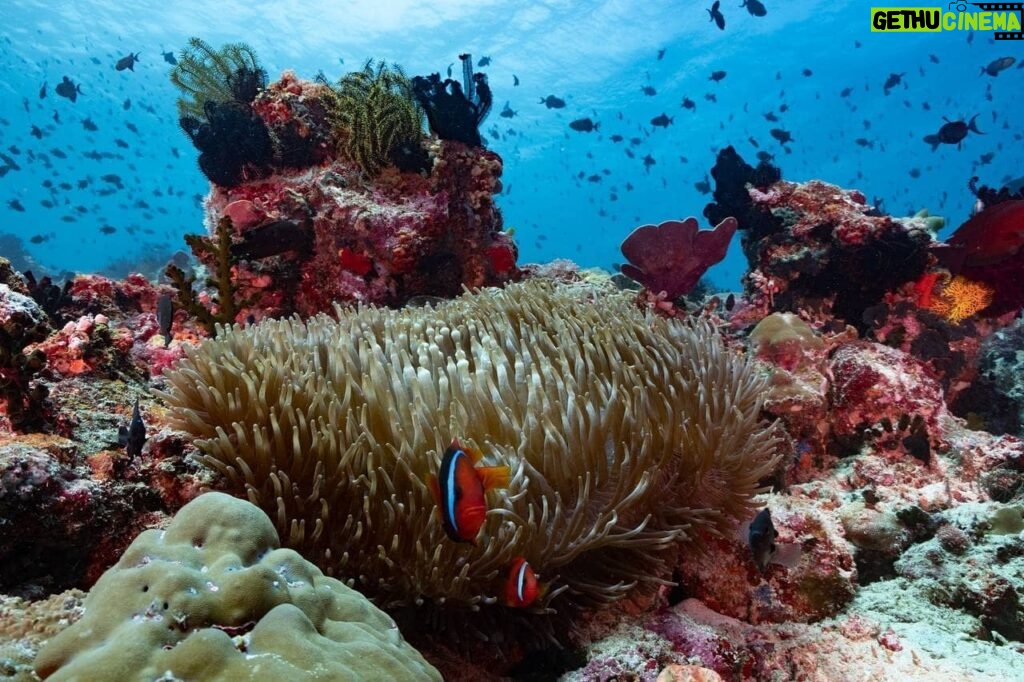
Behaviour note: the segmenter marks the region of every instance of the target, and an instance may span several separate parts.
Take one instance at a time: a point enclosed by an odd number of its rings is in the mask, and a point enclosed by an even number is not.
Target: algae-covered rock
[[[35,671],[49,680],[105,681],[170,679],[239,680],[338,680],[342,679],[441,680],[440,676],[402,637],[391,618],[339,581],[328,577],[294,551],[280,548],[278,535],[268,517],[252,504],[220,493],[206,493],[182,508],[166,530],[146,530],[132,543],[118,563],[100,578],[85,601],[85,616],[47,643],[36,658]]]

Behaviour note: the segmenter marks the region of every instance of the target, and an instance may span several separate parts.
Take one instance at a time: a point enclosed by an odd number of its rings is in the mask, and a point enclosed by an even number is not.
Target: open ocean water
[[[731,144],[753,165],[758,151],[771,155],[787,180],[818,179],[861,191],[885,212],[903,216],[925,208],[948,219],[943,238],[969,216],[974,199],[966,187],[972,175],[994,187],[1021,182],[1024,41],[995,41],[991,31],[871,32],[869,2],[764,2],[767,14],[755,17],[737,0],[721,2],[724,31],[710,17],[711,2],[454,0],[350,2],[266,1],[141,2],[4,0],[0,42],[0,255],[41,273],[100,272],[118,277],[137,269],[154,276],[175,252],[184,249],[183,234],[203,231],[201,201],[209,185],[196,166],[197,153],[178,126],[169,60],[195,35],[214,45],[243,41],[253,46],[273,81],[285,68],[311,79],[320,71],[333,81],[372,58],[399,63],[410,76],[459,69],[459,54],[469,52],[494,91],[494,108],[482,127],[489,147],[505,159],[501,205],[506,225],[515,227],[521,263],[569,258],[584,266],[611,267],[620,260],[619,243],[637,225],[702,214],[716,151]],[[923,139],[949,121],[971,121],[977,126],[961,143],[932,149]],[[715,285],[735,288],[745,266],[737,239],[728,258],[709,273]],[[65,77],[81,88],[74,103],[55,91]],[[133,70],[115,70],[116,61],[133,52],[140,56]],[[598,124],[590,133],[569,128],[582,118]]]

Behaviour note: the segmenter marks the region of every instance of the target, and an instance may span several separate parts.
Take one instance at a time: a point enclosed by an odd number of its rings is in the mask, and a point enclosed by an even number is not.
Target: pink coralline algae
[[[780,181],[763,190],[752,188],[748,192],[766,225],[764,236],[750,240],[745,248],[751,268],[746,277],[748,294],[766,310],[820,310],[863,331],[868,327],[863,318],[866,310],[879,302],[886,293],[920,277],[927,262],[927,247],[933,242],[927,221],[899,220],[879,213],[866,203],[863,194],[815,180],[802,184]]]
[[[837,441],[852,446],[873,437],[881,441],[891,441],[894,449],[901,449],[927,463],[931,449],[942,444],[941,421],[946,412],[942,389],[923,364],[908,354],[873,342],[858,341],[843,344],[832,355],[829,369],[833,377],[830,392],[832,434]]]
[[[696,218],[691,217],[684,221],[667,221],[657,225],[644,225],[637,228],[622,242],[621,249],[628,262],[621,267],[623,273],[641,284],[653,294],[664,292],[668,300],[673,300],[691,291],[701,277],[710,267],[724,258],[731,240],[737,228],[737,220],[728,217],[711,230],[700,230]]]
[[[358,302],[397,306],[416,296],[454,297],[465,288],[492,286],[520,278],[517,248],[509,235],[502,231],[502,218],[493,196],[501,190],[502,161],[496,153],[447,140],[429,140],[424,144],[433,164],[428,175],[389,167],[369,180],[355,163],[339,153],[323,99],[332,96],[328,86],[302,81],[287,73],[258,97],[252,108],[278,139],[282,130],[316,151],[293,164],[279,163],[273,176],[249,180],[229,189],[213,185],[206,202],[207,224],[212,235],[221,217],[231,218],[232,278],[241,307],[236,319],[241,321],[251,314],[258,319],[297,312],[305,316],[330,309],[333,302]],[[216,256],[213,252],[196,254],[212,269]]]

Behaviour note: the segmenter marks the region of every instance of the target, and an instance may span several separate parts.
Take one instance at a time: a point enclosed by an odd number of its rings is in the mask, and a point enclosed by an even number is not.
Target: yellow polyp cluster
[[[958,323],[986,309],[993,301],[994,291],[991,287],[983,283],[970,280],[958,275],[952,278],[943,284],[938,294],[934,296],[927,307],[934,312],[944,317],[952,323]]]

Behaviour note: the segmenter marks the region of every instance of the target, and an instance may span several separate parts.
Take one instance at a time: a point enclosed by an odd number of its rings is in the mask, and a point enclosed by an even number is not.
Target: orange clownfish
[[[438,476],[428,476],[428,483],[438,506],[444,530],[453,541],[476,544],[476,538],[484,523],[487,507],[485,493],[490,489],[508,487],[511,474],[508,466],[481,467],[475,466],[483,457],[476,449],[463,447],[455,438],[442,457]]]
[[[503,604],[511,607],[524,608],[529,606],[546,591],[546,586],[540,584],[535,573],[527,561],[522,557],[515,557],[504,584]]]

